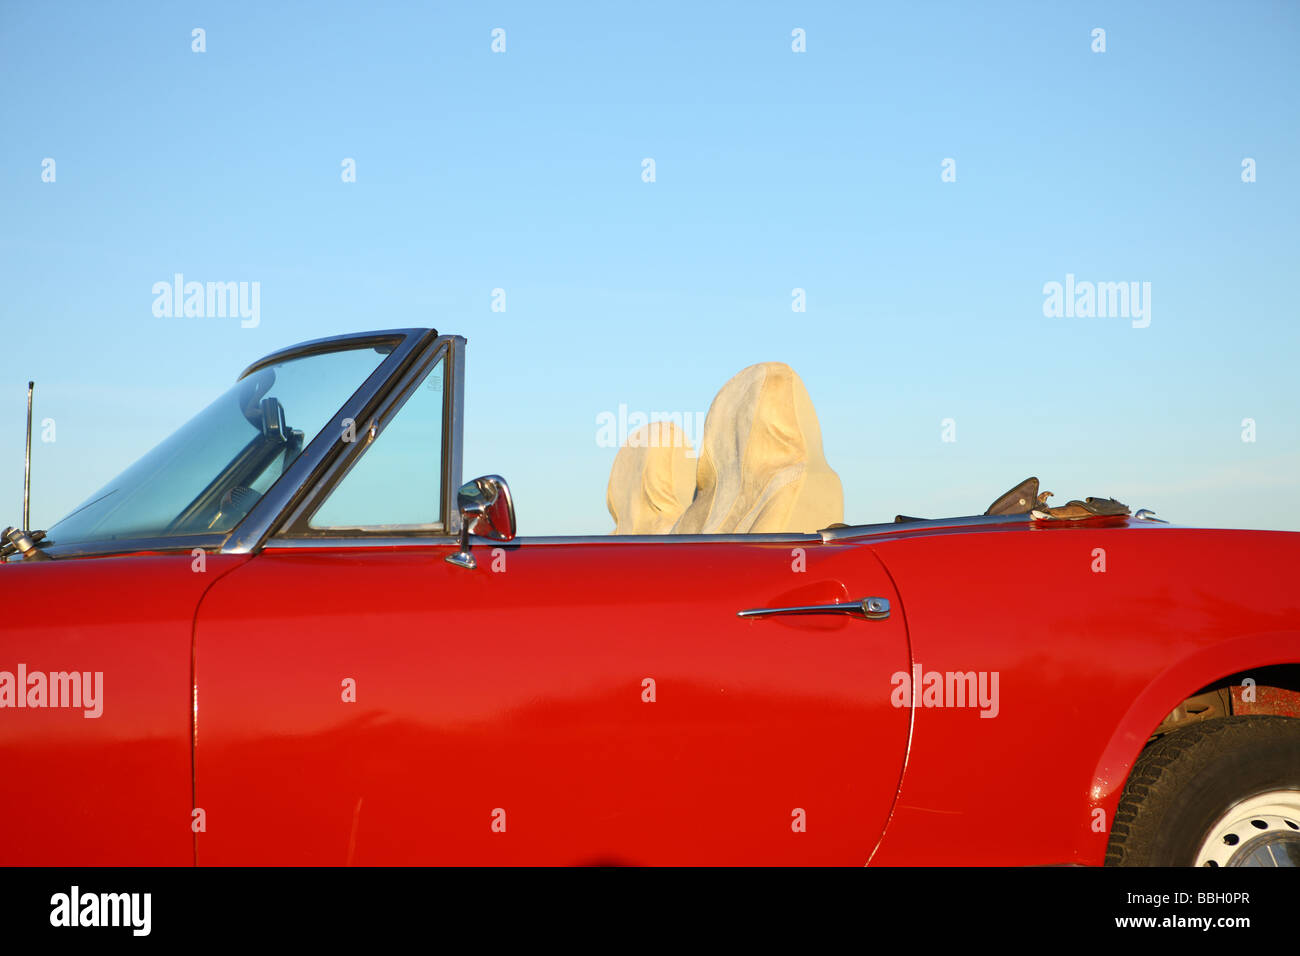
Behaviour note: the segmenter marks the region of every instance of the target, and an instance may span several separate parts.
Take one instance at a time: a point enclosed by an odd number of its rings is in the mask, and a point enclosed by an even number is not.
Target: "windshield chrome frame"
[[[373,417],[393,386],[429,349],[437,347],[438,335],[434,329],[406,329],[345,335],[310,341],[272,354],[247,367],[240,379],[266,366],[293,359],[398,339],[394,349],[324,426],[283,475],[264,494],[218,549],[222,554],[243,554],[255,552],[289,514],[311,493],[335,458],[352,443],[345,441],[345,421],[351,420],[355,427]]]
[[[463,383],[465,340],[462,336],[447,335],[438,337],[402,369],[395,373],[392,382],[364,422],[357,420],[357,439],[333,457],[306,492],[274,525],[267,546],[278,546],[284,540],[316,541],[327,544],[342,541],[392,539],[441,544],[458,539],[462,517],[454,503],[456,489],[460,486]],[[440,464],[438,477],[441,506],[436,527],[400,529],[318,529],[306,527],[308,520],[367,453],[370,447],[411,399],[417,387],[441,361],[444,371],[442,406]]]

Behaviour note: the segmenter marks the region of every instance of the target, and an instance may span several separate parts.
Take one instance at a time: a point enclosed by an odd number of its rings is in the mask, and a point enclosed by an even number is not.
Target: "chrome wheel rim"
[[[1300,867],[1300,790],[1274,790],[1250,797],[1232,806],[1211,825],[1198,850],[1194,865],[1209,867]]]

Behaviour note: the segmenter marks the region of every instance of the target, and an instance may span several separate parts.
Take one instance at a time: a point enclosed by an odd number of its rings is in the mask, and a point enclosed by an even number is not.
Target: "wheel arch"
[[[1206,689],[1222,685],[1231,678],[1267,669],[1300,664],[1300,631],[1288,630],[1245,635],[1202,648],[1176,661],[1152,680],[1133,702],[1111,734],[1093,772],[1088,793],[1090,810],[1104,809],[1105,831],[1109,835],[1115,811],[1136,761],[1153,736],[1176,709]],[[1278,713],[1266,707],[1251,708],[1254,714]],[[1299,693],[1300,688],[1288,688]]]

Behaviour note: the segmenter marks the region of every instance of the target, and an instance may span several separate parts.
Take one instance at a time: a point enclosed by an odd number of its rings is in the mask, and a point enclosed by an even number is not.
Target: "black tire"
[[[1214,824],[1234,805],[1255,795],[1278,790],[1300,790],[1300,719],[1270,716],[1221,718],[1206,720],[1159,738],[1142,752],[1129,778],[1112,827],[1105,864],[1109,866],[1191,866]]]

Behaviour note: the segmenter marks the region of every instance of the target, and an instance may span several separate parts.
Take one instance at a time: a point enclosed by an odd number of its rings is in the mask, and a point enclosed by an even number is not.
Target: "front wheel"
[[[1105,861],[1107,865],[1138,866],[1300,866],[1300,719],[1264,716],[1211,719],[1169,734],[1152,743],[1138,758],[1117,810]]]

